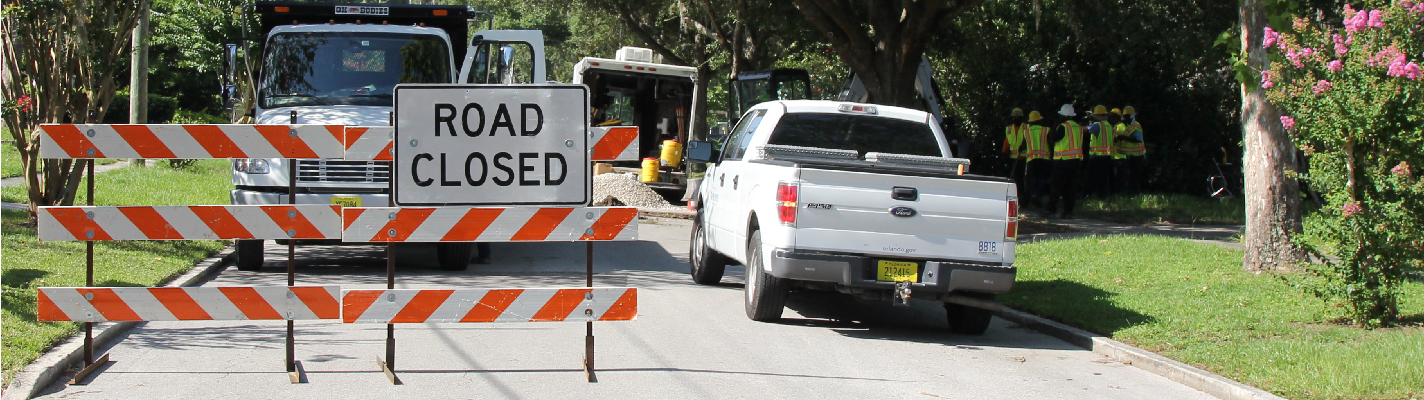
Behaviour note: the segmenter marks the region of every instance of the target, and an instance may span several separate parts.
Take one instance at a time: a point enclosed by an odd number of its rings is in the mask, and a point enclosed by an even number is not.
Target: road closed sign
[[[591,195],[591,175],[588,170],[588,97],[586,85],[424,85],[402,84],[395,88],[395,133],[393,174],[396,204],[402,206],[473,205],[586,205]]]

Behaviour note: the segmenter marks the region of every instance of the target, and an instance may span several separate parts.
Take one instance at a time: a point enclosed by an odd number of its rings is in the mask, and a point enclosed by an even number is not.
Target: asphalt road
[[[744,317],[742,298],[743,267],[729,267],[721,286],[695,286],[686,272],[687,220],[643,221],[637,241],[595,245],[596,286],[638,286],[640,311],[636,321],[596,323],[598,383],[587,383],[582,368],[584,323],[450,324],[398,324],[396,368],[405,385],[393,386],[376,366],[375,357],[384,357],[385,325],[297,321],[296,357],[305,367],[307,384],[290,384],[283,367],[284,322],[149,322],[135,329],[109,350],[113,360],[83,386],[56,385],[43,392],[42,398],[163,399],[218,398],[670,398],[969,399],[994,398],[1107,399],[1210,399],[1207,394],[996,318],[984,336],[948,334],[942,306],[917,300],[909,307],[861,303],[836,293],[793,293],[780,323],[757,323]],[[495,243],[493,263],[456,273],[437,270],[432,252],[412,247],[398,253],[398,288],[511,287],[583,286],[584,245],[567,243]],[[385,251],[373,246],[305,246],[298,249],[298,284],[339,284],[346,288],[385,288]],[[285,246],[269,245],[267,269],[246,273],[230,267],[206,285],[285,285]]]

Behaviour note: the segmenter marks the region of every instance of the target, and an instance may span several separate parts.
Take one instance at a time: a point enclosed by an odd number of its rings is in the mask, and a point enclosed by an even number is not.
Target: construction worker
[[[1072,104],[1064,104],[1058,112],[1059,117],[1048,138],[1049,142],[1053,143],[1052,164],[1052,171],[1050,179],[1050,194],[1046,211],[1051,218],[1060,200],[1065,204],[1058,217],[1071,220],[1076,201],[1077,189],[1084,156],[1084,128],[1071,118],[1077,115]]]
[[[1039,111],[1031,111],[1028,116],[1028,121],[1024,136],[1024,150],[1020,153],[1025,155],[1027,161],[1025,177],[1028,189],[1019,191],[1028,193],[1027,198],[1023,199],[1025,204],[1035,208],[1042,208],[1048,189],[1049,178],[1052,172],[1052,166],[1051,155],[1048,138],[1050,129],[1044,125],[1045,121]]]
[[[1136,193],[1140,191],[1140,181],[1146,152],[1141,125],[1137,120],[1137,114],[1133,106],[1127,106],[1122,109],[1123,117],[1123,127],[1114,141],[1115,152],[1124,156],[1123,169],[1120,187],[1123,192],[1130,193]]]
[[[1090,195],[1100,198],[1106,198],[1111,192],[1113,144],[1114,131],[1108,120],[1108,110],[1103,104],[1094,107],[1090,120],[1092,121],[1085,129],[1089,133],[1088,154],[1084,174],[1084,187]]]
[[[1112,133],[1111,137],[1114,147],[1111,169],[1112,175],[1112,190],[1116,193],[1125,193],[1124,186],[1127,175],[1126,166],[1126,155],[1121,152],[1118,139],[1123,135],[1126,129],[1126,125],[1122,123],[1122,111],[1118,108],[1114,108],[1109,111],[1108,122],[1112,129]]]
[[[1009,155],[1011,164],[1010,178],[1015,182],[1018,188],[1024,188],[1024,174],[1026,153],[1022,151],[1026,126],[1024,113],[1021,108],[1012,108],[1010,118],[1011,124],[1005,128],[1005,137],[1002,152]]]

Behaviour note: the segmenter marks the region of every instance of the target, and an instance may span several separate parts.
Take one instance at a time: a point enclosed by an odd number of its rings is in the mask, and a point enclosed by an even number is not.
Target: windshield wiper
[[[346,97],[361,98],[371,98],[392,99],[394,96],[390,94],[354,94]]]
[[[309,98],[316,100],[320,105],[331,105],[324,101],[319,97],[311,94],[301,93],[291,93],[287,94],[271,94],[266,97],[273,98],[290,98],[292,97]]]

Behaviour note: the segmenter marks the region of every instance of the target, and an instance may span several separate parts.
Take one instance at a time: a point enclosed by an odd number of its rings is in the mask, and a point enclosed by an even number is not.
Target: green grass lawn
[[[23,175],[23,169],[19,151],[15,146],[13,141],[6,140],[0,147],[0,178],[7,178]],[[95,165],[103,165],[116,163],[119,160],[111,159],[97,159]]]
[[[0,178],[7,178],[22,175],[23,171],[19,152],[12,141],[5,141],[0,147]]]
[[[28,212],[5,210],[3,214],[3,230],[0,234],[0,245],[3,249],[3,317],[3,359],[4,383],[8,385],[14,374],[54,344],[76,331],[80,323],[35,322],[37,286],[84,286],[85,245],[81,242],[37,242],[35,228],[27,222]],[[96,205],[172,205],[227,204],[230,185],[227,160],[204,160],[187,169],[175,170],[164,166],[145,168],[126,168],[98,174],[96,181]],[[223,241],[111,241],[96,243],[95,284],[101,286],[153,286],[178,275],[225,246]],[[3,189],[4,201],[25,202],[24,186]]]
[[[1025,244],[1017,247],[1018,282],[1013,292],[999,297],[1009,306],[1083,328],[1292,399],[1398,399],[1424,396],[1424,282],[1408,283],[1400,305],[1405,326],[1368,330],[1333,323],[1343,315],[1338,305],[1325,303],[1271,275],[1254,275],[1241,270],[1242,251],[1176,239],[1152,236],[1106,236]]]
[[[1244,202],[1240,199],[1233,199],[1222,201],[1203,197],[1175,194],[1141,194],[1128,196],[1116,196],[1103,200],[1096,199],[1080,200],[1074,213],[1083,217],[1122,223],[1232,224],[1244,224]]]

